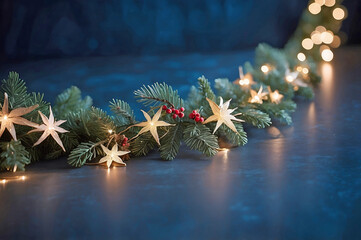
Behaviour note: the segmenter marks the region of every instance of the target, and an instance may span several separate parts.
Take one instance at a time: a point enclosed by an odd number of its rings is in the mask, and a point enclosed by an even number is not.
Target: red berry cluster
[[[202,122],[200,123],[204,122],[204,118],[202,117],[201,116],[196,110],[193,110],[192,113],[189,114],[189,118],[192,119],[193,119],[197,122]]]
[[[128,139],[129,138],[125,137],[124,138],[121,145],[124,146],[129,147]]]
[[[169,108],[165,105],[163,105],[162,109],[166,111],[167,114],[169,114],[173,113],[172,118],[174,119],[178,118],[176,117],[182,118],[184,117],[184,113],[183,112],[185,111],[184,107],[182,107],[178,109],[173,108]]]

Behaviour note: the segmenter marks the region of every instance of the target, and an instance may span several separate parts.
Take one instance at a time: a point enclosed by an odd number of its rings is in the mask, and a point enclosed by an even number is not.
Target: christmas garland
[[[143,156],[158,148],[162,159],[171,160],[175,158],[179,151],[182,142],[191,149],[200,151],[207,156],[213,156],[219,151],[232,147],[247,144],[247,135],[244,129],[244,124],[262,128],[270,126],[273,120],[288,124],[292,123],[291,113],[297,108],[293,99],[298,96],[308,99],[314,98],[311,86],[321,81],[317,71],[317,63],[322,59],[330,62],[332,58],[330,47],[338,47],[339,37],[334,34],[339,31],[342,20],[345,16],[345,9],[333,0],[310,1],[308,9],[304,11],[297,30],[284,49],[276,49],[262,43],[257,47],[254,66],[247,62],[239,70],[239,79],[232,81],[225,79],[216,79],[213,87],[204,76],[198,77],[198,86],[192,86],[187,100],[183,99],[172,87],[165,83],[158,83],[140,88],[134,92],[135,96],[145,107],[149,107],[148,112],[141,110],[144,116],[143,121],[136,120],[132,109],[128,103],[119,99],[113,99],[110,103],[111,115],[100,109],[93,106],[91,97],[82,98],[80,90],[74,86],[66,90],[58,96],[52,108],[41,93],[28,93],[24,82],[16,72],[10,72],[8,78],[3,80],[0,89],[0,102],[3,102],[0,114],[0,169],[11,171],[24,170],[26,164],[43,159],[49,159],[67,156],[68,162],[71,166],[80,167],[86,164],[94,163],[108,166],[126,166],[124,162],[132,156]],[[340,18],[340,8],[344,15]]]

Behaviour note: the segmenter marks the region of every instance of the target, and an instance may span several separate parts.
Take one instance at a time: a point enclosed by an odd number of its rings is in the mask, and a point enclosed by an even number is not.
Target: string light
[[[312,49],[314,44],[313,45],[313,41],[309,38],[305,38],[302,42],[302,47],[306,49],[307,50],[308,50]]]
[[[311,34],[311,40],[312,40],[314,44],[318,45],[322,43],[321,37],[321,33],[317,31],[313,31]]]
[[[308,74],[309,73],[309,69],[307,68],[303,68],[302,71],[304,74]]]
[[[315,3],[319,4],[321,6],[325,4],[325,0],[315,0]]]
[[[321,33],[326,31],[326,28],[323,26],[317,26],[315,29],[315,31],[317,31]]]
[[[333,48],[338,48],[341,44],[341,40],[339,36],[335,35],[334,35],[332,43],[329,45]]]
[[[332,61],[333,57],[333,52],[329,49],[324,49],[321,54],[322,59],[327,62],[328,62]]]
[[[298,60],[302,62],[306,60],[306,58],[305,54],[300,52],[300,53],[297,54],[297,56]]]
[[[297,66],[296,70],[299,72],[301,72],[303,68],[301,66]]]
[[[249,73],[248,72],[245,76],[243,73],[243,69],[240,65],[239,68],[239,79],[236,80],[236,81],[238,80],[238,84],[242,87],[248,87],[253,84],[254,84],[252,75]]]
[[[326,31],[321,33],[321,38],[322,42],[327,43],[325,44],[329,44],[332,43],[333,39],[333,32],[331,31]]]
[[[310,12],[310,13],[315,15],[319,13],[320,13],[321,9],[321,5],[315,2],[311,4],[310,4],[308,8]]]
[[[270,71],[270,67],[267,65],[262,65],[261,67],[261,71],[264,73],[268,73]]]
[[[112,134],[114,132],[112,131],[114,130],[110,129],[108,130],[109,134]]]
[[[336,1],[334,0],[325,0],[325,6],[329,7],[333,7],[335,5]]]
[[[332,13],[333,17],[337,20],[342,20],[345,16],[345,11],[341,8],[335,8]]]

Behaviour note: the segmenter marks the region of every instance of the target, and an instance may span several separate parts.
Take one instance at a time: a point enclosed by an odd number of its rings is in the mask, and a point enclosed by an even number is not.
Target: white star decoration
[[[274,103],[278,104],[279,103],[280,103],[283,97],[283,95],[278,92],[280,91],[276,90],[273,93],[272,91],[270,87],[271,86],[268,86],[268,90],[271,102]]]
[[[230,114],[236,110],[237,109],[228,109],[231,99],[224,103],[223,104],[223,99],[224,98],[220,97],[220,102],[219,106],[214,102],[210,99],[206,98],[211,108],[214,115],[211,116],[206,119],[207,120],[202,123],[206,124],[210,122],[217,121],[217,123],[213,133],[214,134],[219,127],[223,124],[227,126],[233,131],[237,133],[239,133],[238,132],[232,121],[244,122],[243,120],[239,119],[238,119],[234,116],[241,115],[241,113],[235,114],[236,115],[232,115]]]
[[[29,131],[29,133],[36,132],[42,132],[43,130],[43,133],[36,143],[33,145],[35,146],[39,144],[45,140],[49,135],[51,135],[61,148],[65,151],[65,149],[59,136],[57,132],[63,133],[68,132],[68,131],[58,126],[67,121],[63,120],[55,121],[51,107],[50,108],[50,114],[49,119],[42,113],[39,110],[39,113],[42,119],[43,123],[43,124],[35,126],[36,129]]]
[[[263,100],[267,99],[267,94],[265,91],[263,94],[262,90],[263,92],[263,88],[262,85],[257,93],[256,91],[252,89],[250,90],[251,98],[249,100],[250,103],[255,103],[262,104],[263,102]]]
[[[296,87],[307,87],[307,84],[304,82],[299,78],[298,79],[299,73],[297,71],[291,72],[288,68],[285,73],[285,78],[286,82],[290,83],[291,84]]]
[[[102,149],[106,155],[107,156],[105,156],[99,160],[99,164],[106,163],[106,164],[109,169],[113,162],[115,162],[123,166],[127,166],[119,156],[122,156],[127,154],[131,152],[127,151],[118,151],[118,144],[114,144],[114,145],[110,151],[107,147],[106,147],[102,145],[101,146]]]
[[[22,116],[28,113],[29,113],[38,107],[38,105],[36,105],[29,107],[25,108],[25,107],[14,109],[13,110],[9,112],[9,109],[8,96],[6,92],[4,98],[4,103],[1,110],[0,115],[1,128],[0,129],[0,137],[1,137],[5,130],[6,129],[7,129],[15,141],[17,140],[14,124],[29,126],[33,127],[37,126],[37,124],[29,121],[27,119],[20,117]]]
[[[135,137],[136,137],[143,133],[150,131],[151,134],[158,144],[159,146],[160,144],[159,137],[157,131],[157,127],[168,126],[172,126],[175,124],[170,124],[163,121],[159,121],[159,119],[161,115],[162,108],[161,107],[153,117],[153,119],[151,119],[151,118],[145,111],[141,110],[143,113],[147,121],[146,122],[142,122],[134,125],[133,126],[143,127]]]

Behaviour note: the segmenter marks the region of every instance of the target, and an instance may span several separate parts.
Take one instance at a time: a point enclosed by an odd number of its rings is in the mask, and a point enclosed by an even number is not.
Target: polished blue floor
[[[100,167],[88,166],[78,169],[69,168],[64,159],[33,164],[27,168],[25,181],[10,181],[4,184],[0,183],[0,238],[39,239],[361,239],[361,129],[361,48],[355,47],[336,50],[334,63],[319,66],[324,80],[315,90],[316,96],[314,101],[298,101],[298,110],[293,116],[295,123],[291,126],[275,125],[267,129],[248,129],[249,142],[246,146],[226,152],[219,152],[214,158],[208,158],[184,148],[176,159],[170,162],[162,161],[156,152],[147,157],[130,160],[126,168],[105,169]],[[182,94],[186,94],[190,84],[195,83],[198,76],[204,74],[211,79],[224,76],[232,78],[237,77],[237,65],[251,59],[253,52],[242,53],[211,55],[194,55],[159,57],[121,57],[49,60],[45,60],[0,67],[2,77],[6,76],[8,70],[18,70],[24,79],[29,81],[30,90],[46,91],[51,101],[61,89],[71,84],[79,85],[86,94],[91,94],[96,105],[104,107],[112,97],[127,99],[133,106],[137,106],[131,96],[131,90],[154,81],[165,81],[180,89]],[[12,173],[2,173],[0,177],[12,176]]]

